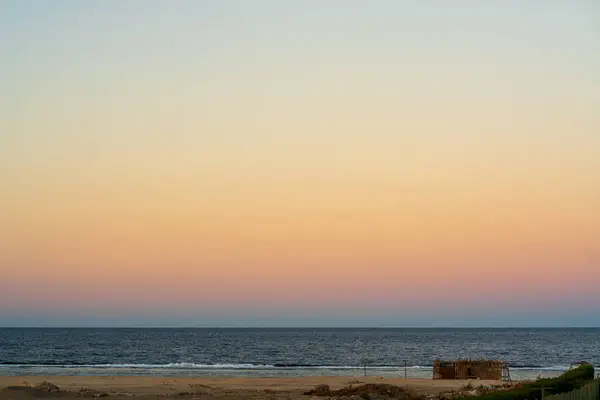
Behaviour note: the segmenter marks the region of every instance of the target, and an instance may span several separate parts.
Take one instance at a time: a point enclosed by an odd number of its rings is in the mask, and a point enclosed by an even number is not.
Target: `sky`
[[[0,5],[0,326],[599,326],[600,317],[600,2],[593,0],[423,0],[328,0],[81,1],[3,0]]]

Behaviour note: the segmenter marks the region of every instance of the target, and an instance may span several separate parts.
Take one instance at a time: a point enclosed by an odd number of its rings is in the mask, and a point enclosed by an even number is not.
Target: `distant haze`
[[[600,320],[600,4],[595,0],[465,1],[253,0],[145,1],[6,0],[0,3],[0,298],[0,326],[596,326]]]

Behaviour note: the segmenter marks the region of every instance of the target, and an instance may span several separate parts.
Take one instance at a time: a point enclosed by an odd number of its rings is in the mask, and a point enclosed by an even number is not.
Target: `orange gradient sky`
[[[52,2],[4,1],[0,17],[2,58],[0,104],[0,325],[394,325],[597,325],[600,316],[600,80],[600,6],[590,1],[475,2],[307,2],[243,1]]]

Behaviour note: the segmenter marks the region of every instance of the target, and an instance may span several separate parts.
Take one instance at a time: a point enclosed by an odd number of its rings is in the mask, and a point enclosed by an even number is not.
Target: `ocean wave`
[[[569,366],[562,365],[556,366],[530,366],[526,365],[524,366],[510,366],[509,365],[510,369],[519,370],[523,370],[544,371],[566,371],[571,367]]]
[[[182,362],[180,363],[156,364],[136,364],[132,363],[112,364],[69,364],[43,363],[0,363],[0,367],[40,368],[82,368],[123,369],[263,369],[274,368],[274,365],[246,364],[202,364]]]
[[[132,363],[110,364],[67,364],[45,363],[12,363],[0,363],[0,367],[29,368],[87,368],[116,369],[210,369],[214,370],[247,369],[329,369],[333,370],[354,369],[363,369],[365,366],[358,365],[354,366],[348,365],[339,366],[333,365],[288,364],[262,364],[242,363],[238,364],[232,363],[202,364],[186,362],[162,364],[136,364]],[[369,365],[366,369],[397,369],[404,368],[404,366],[384,365]],[[417,366],[408,366],[409,369],[432,369],[431,367]]]

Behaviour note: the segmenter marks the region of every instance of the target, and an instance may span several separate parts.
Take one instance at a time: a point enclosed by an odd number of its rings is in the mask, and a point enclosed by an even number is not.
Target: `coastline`
[[[267,368],[242,366],[238,367],[221,365],[217,366],[201,366],[191,365],[187,367],[175,364],[167,366],[123,365],[75,365],[69,366],[47,365],[0,365],[0,377],[46,377],[49,381],[55,377],[125,377],[130,377],[172,379],[230,379],[234,378],[245,379],[294,379],[325,378],[348,379],[364,378],[364,367],[295,367]],[[406,371],[401,367],[389,367],[367,366],[367,377],[378,377],[395,380],[401,378],[406,378],[417,381],[432,380],[433,374],[433,367],[407,367]],[[509,368],[512,381],[532,380],[539,377],[546,378],[551,378],[561,374],[569,368]]]
[[[322,377],[327,376],[364,377],[364,360],[367,364],[367,375],[389,378],[405,378],[411,378],[432,379],[434,359],[451,360],[459,357],[508,361],[511,378],[517,381],[558,376],[568,369],[572,360],[584,360],[600,366],[600,354],[597,339],[600,329],[445,329],[431,328],[393,329],[383,328],[361,329],[313,328],[233,329],[177,329],[58,328],[0,329],[0,376],[141,376],[175,378],[213,377],[280,378]]]

